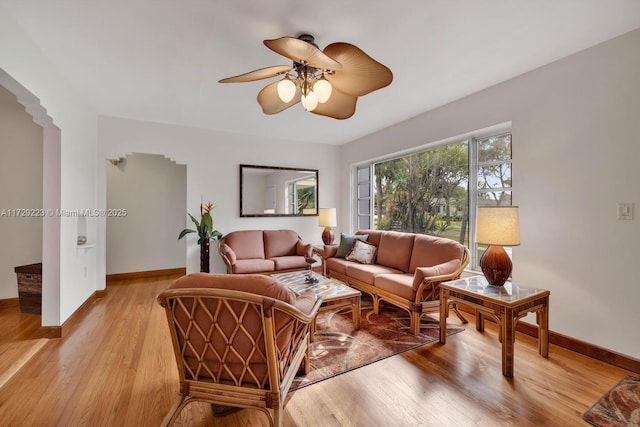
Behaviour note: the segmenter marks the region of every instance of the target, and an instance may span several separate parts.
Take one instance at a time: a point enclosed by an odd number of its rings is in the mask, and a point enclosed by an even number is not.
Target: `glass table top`
[[[305,280],[308,275],[308,271],[294,271],[296,272],[279,273],[270,275],[280,282],[286,285],[298,295],[299,295],[310,289],[312,289],[316,295],[326,301],[334,299],[338,299],[346,297],[360,295],[360,291],[350,287],[339,281],[325,277],[313,272],[313,277],[319,281],[316,283],[306,283]]]
[[[525,287],[514,284],[510,282],[506,282],[504,286],[494,286],[489,284],[484,276],[475,276],[452,281],[442,283],[450,288],[457,290],[466,291],[469,293],[475,294],[501,301],[507,302],[511,302],[537,295],[549,292],[545,289]]]

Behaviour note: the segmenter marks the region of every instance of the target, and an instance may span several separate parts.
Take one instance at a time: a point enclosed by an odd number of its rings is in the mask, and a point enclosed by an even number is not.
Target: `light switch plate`
[[[633,220],[633,203],[621,202],[617,204],[617,219],[620,220]]]

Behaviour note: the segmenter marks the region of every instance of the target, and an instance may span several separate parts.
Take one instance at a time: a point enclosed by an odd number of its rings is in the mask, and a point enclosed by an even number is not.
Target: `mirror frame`
[[[318,216],[319,196],[319,172],[317,169],[303,168],[280,167],[272,166],[240,164],[239,170],[240,178],[240,217],[301,217]],[[300,172],[307,171],[315,174],[316,187],[315,196],[315,201],[316,211],[312,214],[297,214],[293,213],[289,214],[285,213],[246,213],[243,211],[244,189],[244,173],[245,169],[257,169],[279,171],[283,171]]]

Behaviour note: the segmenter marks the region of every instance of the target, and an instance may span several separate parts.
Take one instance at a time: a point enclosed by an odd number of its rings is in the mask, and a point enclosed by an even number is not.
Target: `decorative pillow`
[[[354,261],[363,264],[373,264],[376,254],[377,250],[376,246],[370,243],[357,239],[356,238],[353,248],[345,258],[346,260],[350,261]]]
[[[335,256],[337,258],[343,258],[350,252],[354,245],[356,239],[364,241],[368,240],[368,235],[350,235],[341,233],[340,243]]]

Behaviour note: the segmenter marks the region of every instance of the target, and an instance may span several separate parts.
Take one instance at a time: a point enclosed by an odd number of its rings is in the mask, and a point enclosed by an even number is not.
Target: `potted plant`
[[[213,222],[211,212],[215,207],[215,203],[209,202],[206,205],[200,204],[200,208],[201,220],[199,221],[192,215],[188,213],[189,216],[196,227],[196,229],[183,229],[180,233],[178,239],[180,239],[190,233],[198,233],[199,238],[198,243],[200,246],[200,272],[210,272],[210,239],[217,239],[223,235],[217,230],[213,229]]]

